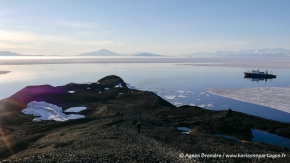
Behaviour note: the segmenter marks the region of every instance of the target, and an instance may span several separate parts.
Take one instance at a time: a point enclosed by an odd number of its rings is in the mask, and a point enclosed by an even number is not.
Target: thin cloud
[[[11,49],[26,48],[32,48],[34,47],[28,44],[22,44],[14,43],[0,42],[0,49]]]
[[[96,40],[92,39],[90,40],[86,40],[78,38],[64,36],[46,35],[37,34],[29,32],[23,31],[14,31],[0,30],[0,49],[7,49],[24,48],[37,49],[41,49],[46,46],[52,45],[52,44],[56,45],[60,45],[73,46],[73,47],[78,46],[85,48],[98,46],[99,47],[108,47],[110,46],[124,44],[121,42],[117,42],[109,40]]]
[[[29,32],[18,31],[14,31],[0,30],[0,41],[8,41],[15,42],[32,41],[40,39],[35,35]]]
[[[76,22],[64,20],[57,20],[57,24],[56,22],[57,25],[66,26],[78,28],[95,28],[99,27],[99,25],[95,23],[88,23]]]

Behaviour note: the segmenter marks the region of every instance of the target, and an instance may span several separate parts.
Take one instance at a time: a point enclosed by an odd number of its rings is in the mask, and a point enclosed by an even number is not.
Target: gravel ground
[[[185,106],[177,108],[153,93],[126,89],[128,88],[112,88],[101,96],[93,95],[106,86],[112,86],[120,82],[120,78],[112,77],[108,81],[104,79],[100,80],[102,85],[97,87],[91,86],[90,92],[81,92],[81,90],[87,91],[85,85],[69,85],[65,87],[74,87],[74,90],[79,89],[78,93],[69,97],[60,96],[67,100],[72,99],[72,102],[85,104],[88,109],[81,112],[86,118],[61,122],[50,121],[32,122],[33,117],[21,113],[22,108],[11,101],[27,94],[22,94],[0,101],[0,162],[124,162],[286,162],[290,162],[290,149],[262,143],[251,142],[252,135],[250,129],[255,128],[267,131],[290,138],[290,124],[265,119],[233,111],[213,111],[197,107]],[[187,134],[176,129],[177,126],[189,127],[192,131]],[[214,134],[226,134],[234,136],[237,140],[217,136]],[[141,121],[141,131],[138,135],[136,124]],[[236,157],[226,158],[228,154],[238,155]],[[260,154],[261,158],[254,157],[250,154]],[[52,96],[43,96],[48,102]],[[123,112],[123,117],[120,116],[119,112]],[[30,94],[29,99],[35,97]],[[64,106],[69,104],[60,102]],[[138,114],[143,115],[138,119]],[[269,154],[263,158],[263,154]],[[24,88],[21,92],[26,92]],[[272,156],[277,158],[268,158]]]

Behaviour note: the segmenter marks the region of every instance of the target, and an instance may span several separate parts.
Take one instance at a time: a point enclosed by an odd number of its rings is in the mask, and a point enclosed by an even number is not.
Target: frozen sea
[[[289,56],[285,59],[277,58],[276,60],[263,58],[263,62],[261,61],[257,63],[253,62],[249,63],[249,58],[238,58],[221,58],[217,59],[209,58],[128,58],[95,58],[91,59],[87,58],[63,58],[27,59],[15,58],[0,58],[0,71],[11,71],[7,73],[0,74],[0,99],[6,98],[28,85],[36,85],[49,84],[53,86],[63,85],[71,82],[78,83],[95,82],[101,78],[108,75],[117,75],[123,78],[125,82],[138,89],[151,91],[156,93],[163,98],[177,106],[184,105],[193,105],[215,110],[225,110],[230,108],[234,110],[258,116],[281,121],[290,122],[290,113],[273,105],[262,105],[269,100],[274,104],[280,101],[273,96],[256,103],[246,100],[245,96],[239,92],[239,96],[235,95],[227,96],[218,93],[222,92],[217,89],[250,89],[252,97],[259,99],[260,92],[254,90],[261,90],[271,88],[289,88],[290,83]],[[253,69],[260,68],[261,71],[265,71],[266,67],[272,72],[277,75],[277,79],[254,81],[244,78],[243,72]],[[246,95],[245,91],[241,91]],[[208,91],[209,87],[211,91]]]

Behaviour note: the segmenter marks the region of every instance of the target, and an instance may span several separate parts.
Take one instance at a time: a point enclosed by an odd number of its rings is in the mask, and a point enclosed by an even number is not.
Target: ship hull
[[[267,79],[276,78],[276,75],[268,74],[256,74],[245,72],[244,71],[245,77],[246,78],[262,78]]]

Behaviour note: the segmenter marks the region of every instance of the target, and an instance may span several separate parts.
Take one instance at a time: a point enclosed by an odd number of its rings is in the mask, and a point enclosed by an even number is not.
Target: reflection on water
[[[265,81],[266,84],[267,81],[271,82],[273,82],[271,81],[277,79],[275,78],[254,78],[248,77],[244,77],[244,78],[254,82],[258,82],[257,83],[260,81],[261,83],[261,81]]]
[[[258,142],[262,142],[264,143],[276,145],[285,147],[290,148],[290,139],[285,138],[277,135],[268,133],[269,132],[259,130],[251,129],[252,131],[252,133],[254,137],[252,140],[253,141]]]

